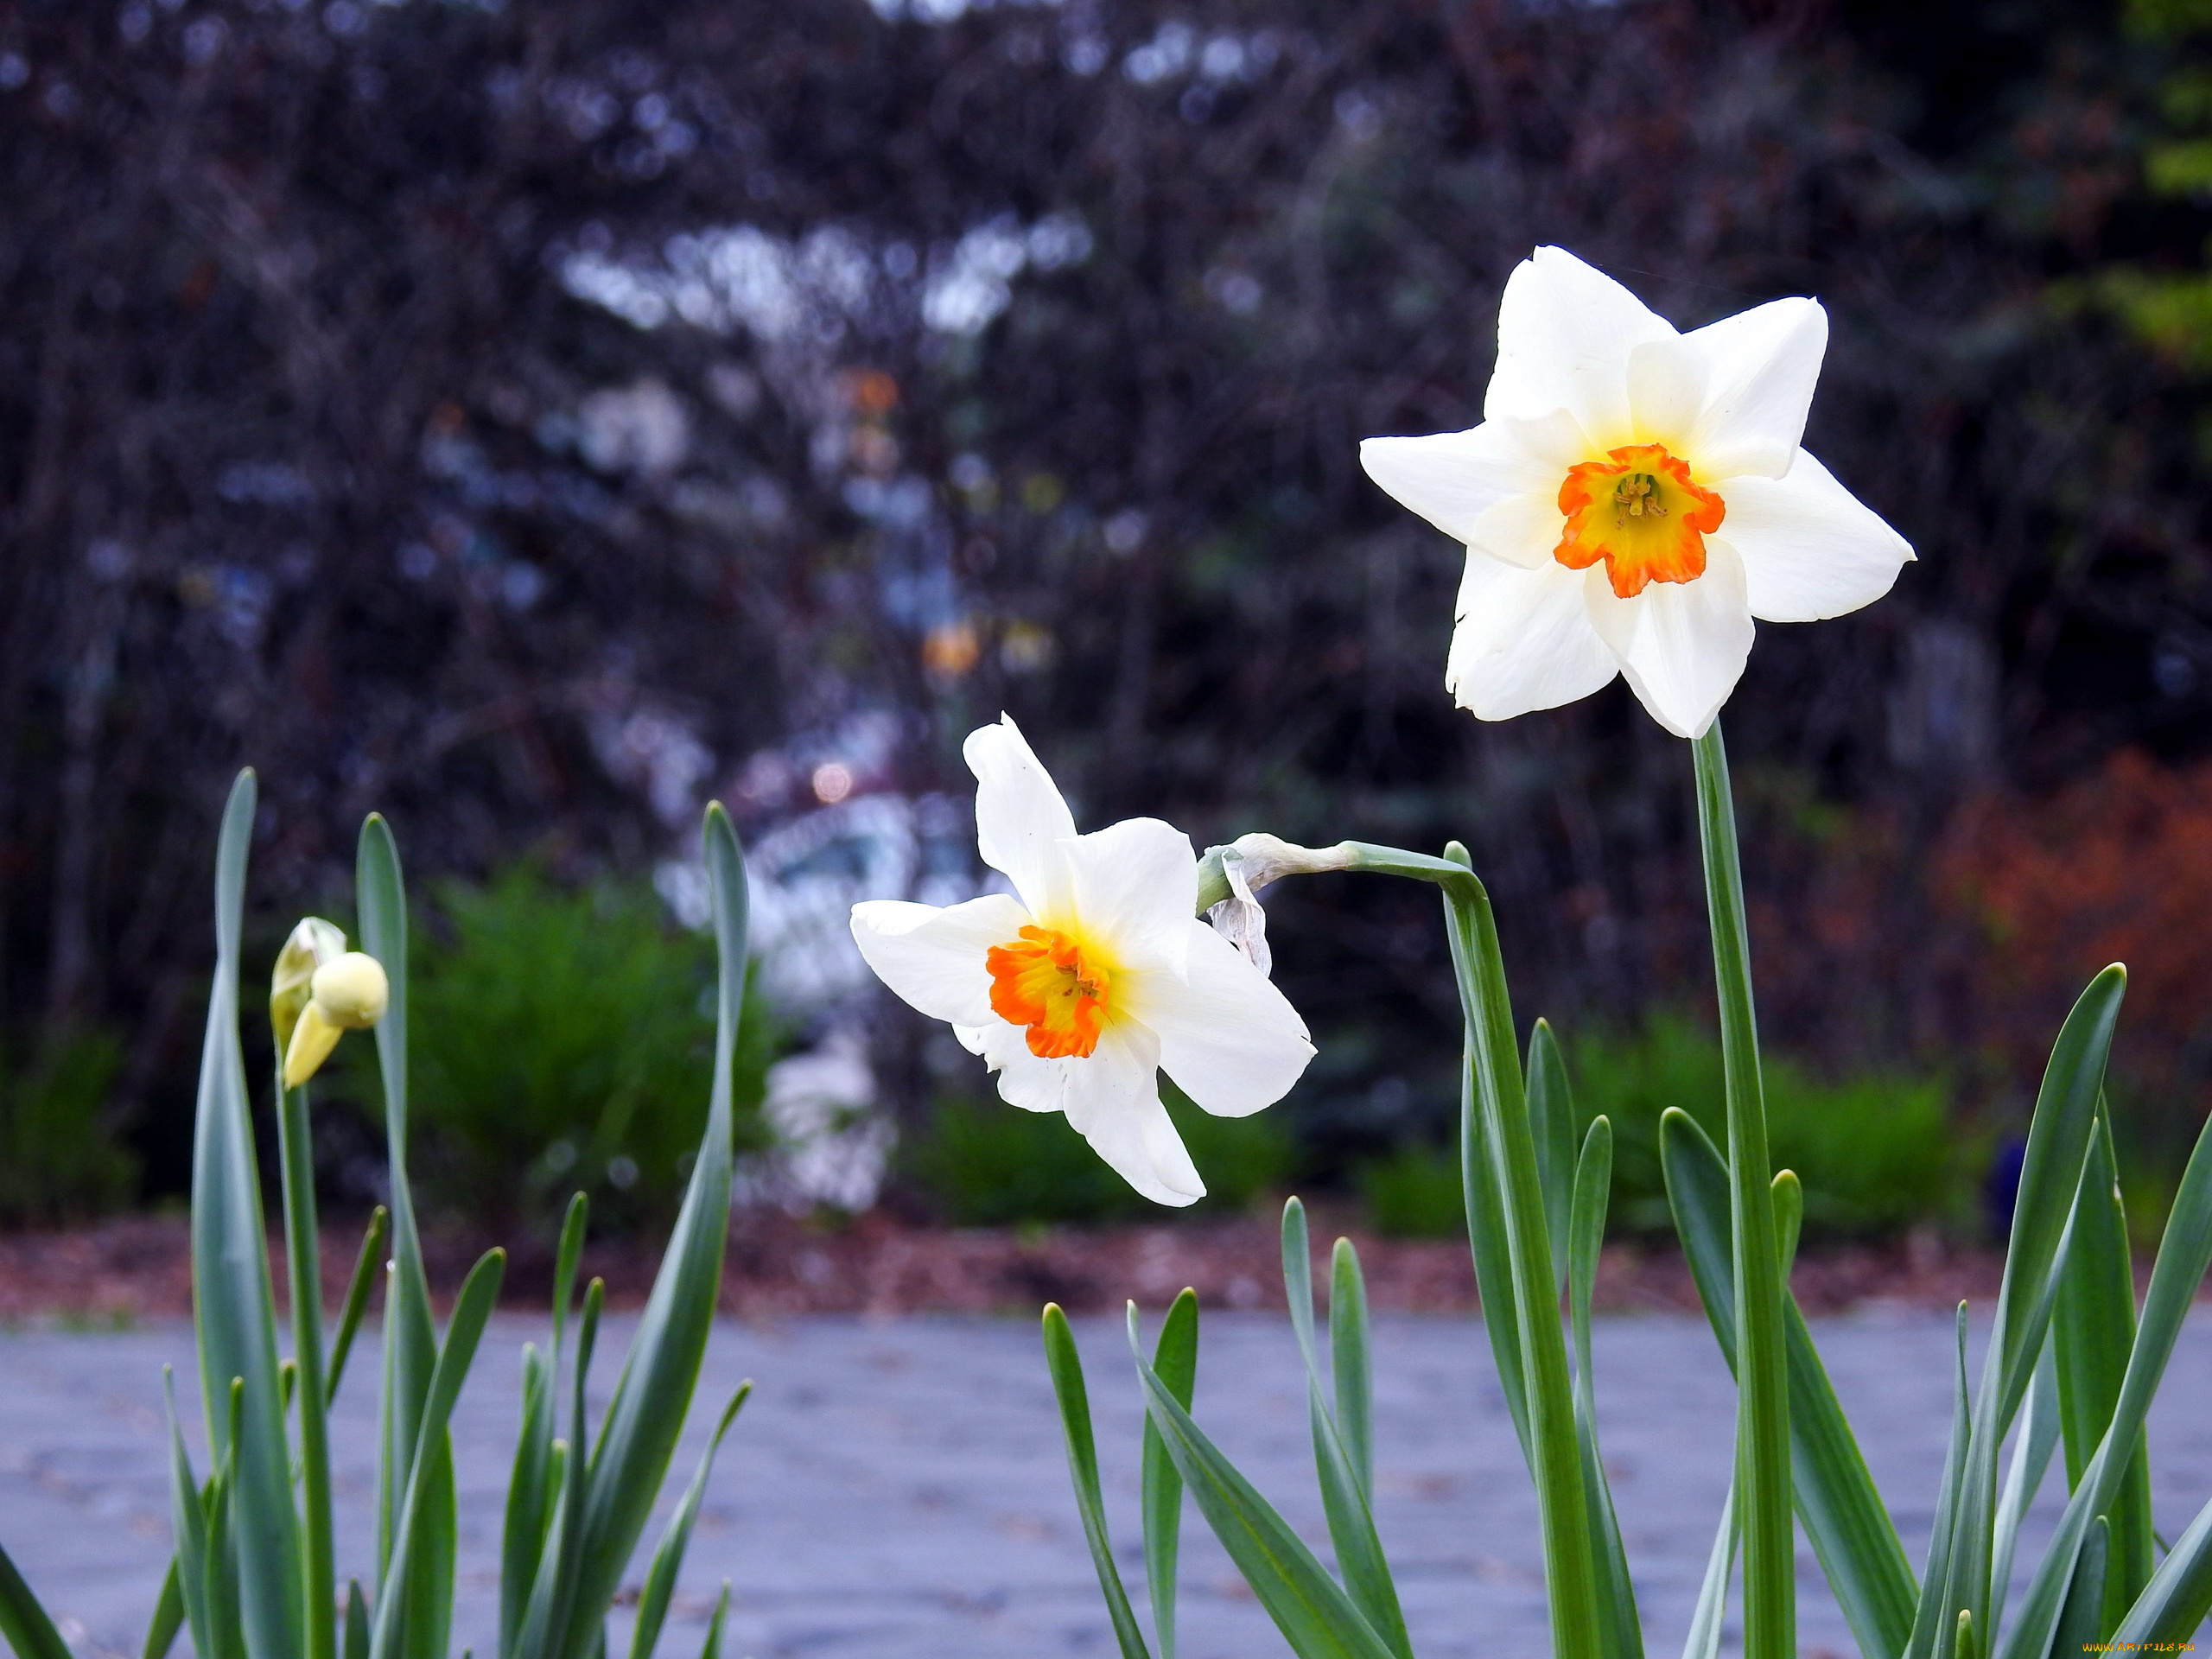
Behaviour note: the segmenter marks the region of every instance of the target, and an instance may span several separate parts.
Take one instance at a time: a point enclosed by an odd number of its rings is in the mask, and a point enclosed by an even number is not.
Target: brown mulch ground
[[[1108,1310],[1129,1297],[1158,1306],[1187,1283],[1209,1307],[1279,1308],[1282,1306],[1277,1224],[1263,1217],[1108,1228],[974,1231],[918,1227],[875,1215],[830,1230],[775,1213],[753,1212],[734,1221],[721,1298],[725,1311],[749,1319],[803,1313],[1032,1313],[1047,1300],[1082,1313]],[[188,1232],[181,1217],[137,1217],[62,1233],[0,1236],[0,1321],[41,1317],[98,1322],[190,1314]],[[1872,1299],[1937,1308],[1993,1300],[2002,1264],[1993,1251],[1957,1249],[1928,1236],[1905,1243],[1808,1253],[1793,1278],[1807,1312],[1833,1311]],[[1471,1271],[1463,1243],[1384,1239],[1351,1227],[1376,1309],[1465,1313],[1475,1307]],[[1696,1309],[1695,1293],[1678,1254],[1623,1243],[1607,1248],[1600,1267],[1597,1301],[1610,1311]],[[658,1245],[613,1240],[587,1248],[584,1273],[605,1277],[611,1306],[642,1304],[658,1261]],[[551,1249],[526,1244],[512,1252],[504,1299],[512,1306],[534,1307],[550,1292]],[[487,1241],[441,1231],[424,1239],[433,1287],[450,1294]],[[329,1295],[340,1296],[355,1259],[359,1235],[331,1230],[323,1238],[323,1272]],[[1313,1217],[1317,1241],[1336,1236],[1325,1212]],[[282,1251],[272,1250],[274,1274],[283,1282]]]

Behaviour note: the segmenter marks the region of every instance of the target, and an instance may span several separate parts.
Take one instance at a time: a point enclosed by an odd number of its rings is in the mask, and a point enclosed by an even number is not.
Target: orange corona
[[[1021,927],[1017,939],[989,949],[985,962],[992,981],[989,1000],[993,1011],[1012,1024],[1025,1027],[1029,1051],[1041,1058],[1088,1057],[1096,1050],[1110,1005],[1110,972],[1066,932],[1033,925]]]
[[[1559,491],[1558,505],[1567,521],[1553,556],[1567,569],[1584,569],[1603,559],[1613,592],[1624,600],[1640,594],[1650,582],[1688,582],[1702,575],[1706,568],[1705,535],[1719,529],[1726,510],[1720,496],[1696,484],[1687,464],[1658,443],[1613,448],[1604,461],[1584,462],[1571,467]]]

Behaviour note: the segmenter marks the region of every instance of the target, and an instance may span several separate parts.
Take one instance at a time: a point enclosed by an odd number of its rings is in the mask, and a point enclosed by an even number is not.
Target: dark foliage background
[[[2006,934],[1967,823],[2032,826],[2037,802],[2138,747],[2173,768],[2204,754],[2212,690],[2200,380],[2170,282],[2195,271],[2207,220],[2187,176],[2145,165],[2187,136],[2191,6],[1651,0],[1062,0],[1058,5],[842,0],[16,0],[0,20],[0,984],[13,1054],[105,1026],[125,1045],[108,1111],[148,1154],[156,1188],[180,1178],[213,813],[235,766],[261,767],[268,816],[257,870],[273,918],[341,893],[360,814],[387,811],[418,874],[485,873],[526,849],[570,874],[639,869],[681,842],[707,793],[734,787],[757,824],[799,804],[746,760],[870,712],[899,718],[894,763],[867,787],[959,790],[958,737],[1004,707],[1020,718],[1092,823],[1145,810],[1194,832],[1470,843],[1497,897],[1523,1009],[1615,1023],[1698,994],[1703,974],[1684,754],[1616,689],[1573,708],[1492,728],[1452,709],[1440,683],[1460,553],[1366,484],[1356,441],[1476,419],[1503,278],[1539,240],[1573,246],[1688,326],[1780,294],[1817,293],[1835,333],[1808,442],[1922,551],[1890,601],[1840,623],[1767,630],[1727,718],[1747,810],[1768,1024],[1816,1058],[1938,1059],[2000,1112],[2083,963]],[[1319,881],[1277,906],[1281,970],[1324,1044],[1298,1107],[1318,1147],[1356,1149],[1441,1112],[1450,1028],[1435,919],[1421,895]],[[2139,1038],[2134,1064],[2186,1114],[2193,1003]]]

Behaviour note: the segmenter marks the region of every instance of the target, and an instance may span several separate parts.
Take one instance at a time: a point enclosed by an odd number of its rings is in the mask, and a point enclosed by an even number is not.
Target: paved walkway
[[[820,1319],[716,1331],[690,1441],[741,1376],[761,1384],[719,1463],[664,1654],[689,1659],[722,1576],[736,1586],[731,1659],[1030,1659],[1113,1654],[1074,1512],[1034,1326],[1025,1321]],[[166,1325],[121,1332],[21,1332],[0,1336],[0,1535],[85,1656],[135,1654],[168,1548],[160,1366],[175,1363],[183,1408],[194,1416],[188,1327]],[[1477,1324],[1397,1316],[1377,1323],[1377,1510],[1422,1659],[1539,1655],[1546,1643],[1533,1500]],[[1678,1651],[1726,1481],[1732,1395],[1701,1319],[1625,1316],[1600,1322],[1597,1384],[1608,1461],[1655,1656]],[[1817,1325],[1835,1380],[1916,1556],[1922,1547],[1947,1424],[1951,1322],[1923,1313],[1870,1312]],[[1262,1315],[1209,1316],[1202,1351],[1198,1415],[1245,1470],[1312,1536],[1320,1536],[1299,1371],[1286,1325]],[[518,1396],[516,1351],[539,1327],[505,1315],[494,1324],[456,1417],[464,1539],[457,1640],[485,1654],[497,1611],[492,1566]],[[2183,1335],[2152,1424],[2157,1507],[2169,1535],[2212,1494],[2212,1320],[2200,1315]],[[1187,1659],[1243,1659],[1286,1650],[1193,1514],[1188,1522],[1182,1649]],[[1134,1582],[1136,1394],[1118,1329],[1099,1320],[1081,1327],[1118,1538]],[[341,1566],[358,1571],[369,1542],[374,1332],[367,1332],[337,1413]],[[1807,1653],[1855,1651],[1807,1555],[1802,1565]],[[615,1320],[600,1351],[618,1357],[630,1327]]]

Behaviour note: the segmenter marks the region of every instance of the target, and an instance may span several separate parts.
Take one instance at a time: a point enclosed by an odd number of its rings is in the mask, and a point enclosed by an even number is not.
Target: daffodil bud
[[[311,982],[318,969],[344,955],[346,938],[341,930],[323,918],[310,916],[298,922],[281,951],[271,976],[270,1014],[276,1047],[280,1052],[287,1052],[296,1027],[312,995]]]
[[[300,1087],[317,1072],[346,1029],[367,1029],[382,1018],[389,1003],[389,980],[380,963],[363,952],[344,951],[315,969],[309,982],[309,997],[299,1014],[286,1048],[283,1080],[286,1089]]]

